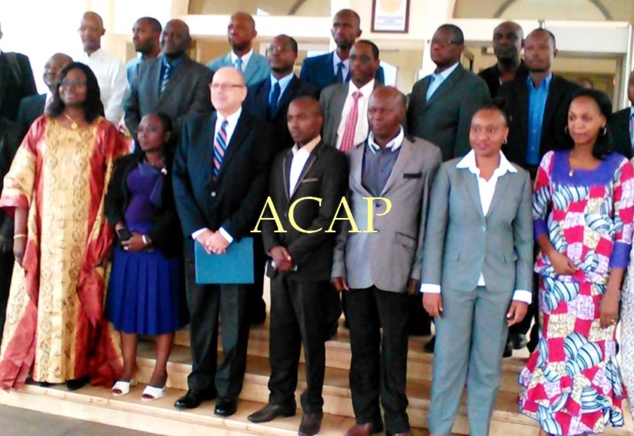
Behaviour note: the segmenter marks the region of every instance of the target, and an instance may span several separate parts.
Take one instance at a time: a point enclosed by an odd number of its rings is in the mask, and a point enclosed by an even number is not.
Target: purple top
[[[156,168],[146,163],[139,163],[137,167],[130,172],[127,178],[127,185],[130,195],[130,200],[125,213],[125,219],[127,227],[132,231],[139,231],[144,232],[148,231],[157,208],[161,206],[161,198],[164,175]]]

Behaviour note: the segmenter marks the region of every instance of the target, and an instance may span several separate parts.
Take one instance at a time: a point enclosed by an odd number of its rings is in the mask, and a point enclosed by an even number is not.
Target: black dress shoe
[[[267,404],[265,407],[250,415],[247,418],[250,422],[257,423],[269,422],[279,417],[290,417],[296,415],[296,406],[294,403],[289,405],[285,405]]]
[[[323,416],[323,412],[318,412],[314,413],[304,413],[299,427],[298,436],[313,436],[318,434],[320,430]]]
[[[521,350],[527,346],[527,340],[526,335],[521,333],[517,333],[517,334],[510,335],[513,343],[513,349],[517,350]]]
[[[86,376],[75,379],[69,380],[66,383],[67,389],[70,391],[74,391],[79,389],[88,384],[90,380],[89,376]]]
[[[214,415],[226,417],[233,415],[237,409],[237,401],[226,398],[220,398],[217,402],[214,411]]]
[[[435,336],[434,336],[423,346],[423,350],[427,353],[433,354],[434,353],[435,343]]]
[[[513,340],[509,338],[506,343],[503,353],[503,358],[507,358],[512,357],[513,353]]]
[[[215,392],[207,393],[201,392],[197,392],[189,390],[185,395],[175,401],[174,407],[178,409],[191,409],[196,408],[204,401],[213,400],[216,396]]]

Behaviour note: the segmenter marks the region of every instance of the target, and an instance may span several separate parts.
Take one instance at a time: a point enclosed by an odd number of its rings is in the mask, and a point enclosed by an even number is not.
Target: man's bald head
[[[238,72],[234,67],[222,67],[215,72],[211,84],[211,100],[214,107],[222,116],[226,117],[236,112],[241,107],[242,103],[246,97],[247,91],[242,73]]]
[[[65,54],[61,53],[56,53],[48,59],[44,67],[43,80],[46,85],[52,93],[59,81],[59,75],[63,68],[72,63],[73,61],[71,57]]]
[[[493,36],[493,46],[496,57],[501,63],[514,63],[519,62],[520,52],[523,45],[523,30],[520,25],[512,21],[506,21],[501,23],[494,29]]]
[[[394,87],[383,86],[375,89],[371,95],[368,104],[368,117],[370,128],[374,135],[375,141],[379,146],[385,146],[398,135],[401,128],[401,123],[405,115],[406,111],[407,100],[406,96]]]
[[[170,58],[176,58],[182,56],[189,48],[191,41],[190,31],[188,25],[183,21],[179,19],[174,19],[167,22],[161,34],[160,43],[163,54]]]
[[[227,29],[227,38],[235,54],[249,51],[252,46],[252,41],[256,38],[257,34],[253,17],[249,14],[245,12],[236,12],[231,17]]]
[[[98,50],[101,46],[100,39],[106,33],[103,25],[103,21],[100,15],[92,11],[88,11],[83,14],[80,26],[79,31],[85,53],[86,51],[89,55]]]

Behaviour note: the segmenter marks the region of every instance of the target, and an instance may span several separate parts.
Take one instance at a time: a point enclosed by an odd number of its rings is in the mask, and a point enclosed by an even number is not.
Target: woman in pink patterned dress
[[[606,426],[623,426],[622,400],[626,397],[616,357],[615,329],[618,316],[621,281],[629,260],[634,209],[634,171],[628,161],[620,155],[610,151],[606,125],[611,113],[611,105],[607,96],[599,91],[580,90],[570,104],[568,119],[569,149],[547,153],[542,159],[537,175],[533,201],[534,231],[540,250],[534,270],[541,276],[539,302],[542,319],[539,344],[518,379],[523,388],[519,398],[521,412],[538,420],[541,428],[540,435],[573,435],[604,432]]]

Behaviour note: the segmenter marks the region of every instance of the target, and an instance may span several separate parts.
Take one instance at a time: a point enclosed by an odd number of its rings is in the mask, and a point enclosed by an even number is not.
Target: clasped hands
[[[227,248],[230,244],[230,242],[226,240],[220,231],[214,232],[206,228],[201,234],[196,237],[196,239],[203,247],[208,254],[214,253],[215,254],[224,254]]]
[[[290,254],[286,248],[282,246],[276,246],[271,249],[269,253],[272,258],[275,265],[276,271],[283,273],[287,273],[292,271],[294,265],[292,258]]]

